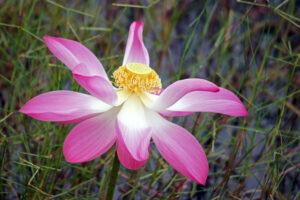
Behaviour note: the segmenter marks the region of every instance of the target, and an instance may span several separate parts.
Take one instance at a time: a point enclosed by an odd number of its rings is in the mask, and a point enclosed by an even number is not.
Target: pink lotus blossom
[[[241,102],[233,93],[206,80],[200,79],[190,79],[180,80],[170,85],[158,95],[161,88],[161,82],[159,77],[153,69],[149,67],[149,56],[142,39],[143,27],[143,22],[133,22],[130,27],[123,63],[113,74],[114,80],[112,85],[102,65],[94,54],[81,44],[75,41],[61,38],[46,36],[44,38],[46,44],[50,51],[71,70],[76,81],[92,95],[65,90],[48,92],[35,97],[26,103],[19,111],[39,120],[66,123],[79,123],[71,131],[66,138],[63,147],[63,152],[67,161],[73,163],[81,163],[95,159],[107,151],[116,141],[116,148],[120,162],[129,169],[136,169],[142,166],[147,160],[149,155],[151,137],[158,150],[166,161],[175,169],[192,180],[201,184],[205,184],[208,173],[208,162],[204,151],[194,136],[185,129],[167,120],[164,116],[181,116],[191,114],[195,112],[211,112],[224,114],[232,116],[247,116],[247,112]]]

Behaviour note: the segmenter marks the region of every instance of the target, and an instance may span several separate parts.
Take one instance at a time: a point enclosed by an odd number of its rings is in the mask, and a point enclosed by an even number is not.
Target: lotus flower
[[[148,51],[144,45],[142,37],[144,26],[142,22],[133,22],[130,27],[123,63],[113,74],[114,81],[112,85],[102,65],[94,54],[90,52],[87,48],[78,42],[66,39],[48,36],[44,37],[45,42],[50,51],[71,70],[76,81],[92,95],[63,90],[48,92],[35,97],[28,102],[19,111],[41,121],[51,121],[63,123],[78,123],[66,137],[63,147],[63,152],[67,161],[71,163],[81,163],[95,159],[107,151],[116,142],[117,153],[121,163],[129,169],[136,169],[142,166],[147,160],[149,155],[151,137],[158,150],[166,161],[176,170],[192,180],[201,184],[205,184],[208,173],[208,163],[204,150],[192,134],[185,129],[167,120],[166,116],[180,116],[187,115],[197,112],[211,112],[234,116],[247,116],[247,112],[241,102],[233,93],[206,80],[200,79],[190,79],[180,80],[170,85],[162,91],[161,81],[158,75],[150,66]]]

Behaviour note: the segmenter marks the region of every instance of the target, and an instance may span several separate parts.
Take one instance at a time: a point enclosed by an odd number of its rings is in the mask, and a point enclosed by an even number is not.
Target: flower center
[[[146,65],[139,63],[129,63],[127,64],[119,67],[113,74],[113,76],[115,80],[114,84],[119,88],[123,88],[131,92],[133,92],[140,93],[145,91],[146,92],[155,93],[160,91],[161,87],[161,81],[159,77],[155,71],[153,69]]]

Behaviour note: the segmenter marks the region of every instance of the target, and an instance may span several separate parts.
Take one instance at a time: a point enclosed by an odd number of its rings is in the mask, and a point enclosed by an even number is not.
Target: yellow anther
[[[115,78],[115,83],[114,83],[117,87],[126,89],[130,92],[134,92],[139,93],[144,92],[142,91],[153,93],[160,91],[161,87],[161,81],[159,77],[155,71],[153,69],[146,65],[139,63],[129,63],[124,66],[120,66],[113,74],[114,80]]]

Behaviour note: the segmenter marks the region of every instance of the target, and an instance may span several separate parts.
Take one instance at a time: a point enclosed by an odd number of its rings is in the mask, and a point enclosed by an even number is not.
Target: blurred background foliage
[[[90,49],[101,61],[107,72],[111,74],[122,62],[129,26],[132,21],[139,20],[145,22],[144,41],[150,55],[151,66],[159,73],[164,87],[176,80],[191,77],[204,78],[232,91],[241,99],[248,110],[249,116],[245,118],[231,117],[215,114],[201,113],[186,117],[177,117],[170,120],[183,126],[195,136],[206,150],[210,169],[206,185],[202,186],[185,178],[166,163],[152,144],[150,159],[141,169],[134,171],[121,167],[115,192],[115,199],[289,199],[300,199],[299,119],[300,91],[300,0],[259,0],[255,1],[213,0],[202,1],[196,0],[131,0],[102,1],[98,0],[81,1],[43,0],[0,0],[0,180],[0,199],[104,199],[114,152],[114,148],[95,160],[84,164],[71,164],[66,162],[62,154],[62,147],[65,137],[74,125],[41,122],[17,112],[21,106],[34,96],[49,91],[62,89],[85,92],[73,79],[69,70],[48,51],[43,41],[43,36],[48,35],[67,38],[79,41]]]

